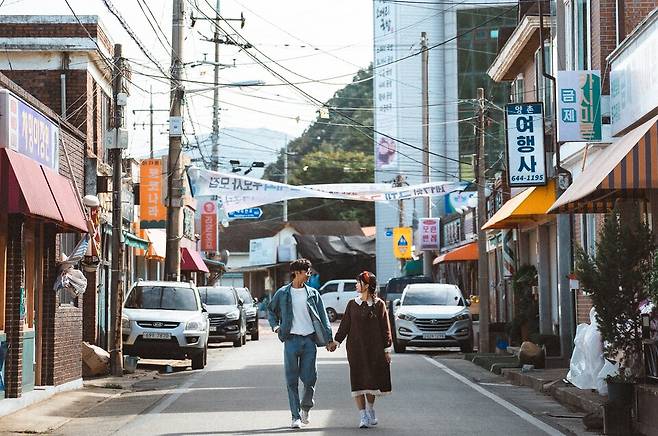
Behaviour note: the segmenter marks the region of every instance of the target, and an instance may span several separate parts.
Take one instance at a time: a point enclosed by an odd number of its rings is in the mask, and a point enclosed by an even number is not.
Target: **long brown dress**
[[[390,365],[385,359],[385,349],[391,346],[392,341],[390,328],[386,306],[383,300],[376,298],[372,305],[362,300],[360,304],[355,300],[350,300],[347,306],[338,330],[335,336],[335,340],[341,343],[347,336],[347,355],[349,364],[352,396],[367,394],[378,395],[383,395],[391,393]]]

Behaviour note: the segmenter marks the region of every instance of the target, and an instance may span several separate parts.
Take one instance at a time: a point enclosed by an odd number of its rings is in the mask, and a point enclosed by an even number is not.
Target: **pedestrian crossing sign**
[[[399,259],[408,259],[412,258],[412,227],[397,227],[393,229],[393,248],[395,257]]]

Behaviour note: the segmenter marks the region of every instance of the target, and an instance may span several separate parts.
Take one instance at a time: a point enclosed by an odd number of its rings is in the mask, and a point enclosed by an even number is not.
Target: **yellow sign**
[[[393,248],[395,257],[399,259],[408,259],[412,258],[412,228],[408,227],[397,227],[393,229]]]

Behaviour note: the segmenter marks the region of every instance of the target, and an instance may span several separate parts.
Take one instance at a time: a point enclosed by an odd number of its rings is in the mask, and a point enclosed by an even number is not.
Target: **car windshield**
[[[237,303],[234,292],[231,288],[202,288],[200,291],[202,302],[208,305],[237,305]]]
[[[248,305],[253,304],[253,301],[251,296],[249,292],[245,289],[238,289],[238,293],[240,298],[243,300],[244,304]]]
[[[162,286],[135,286],[132,290],[126,300],[125,307],[132,309],[147,309],[170,310],[197,311],[198,307],[194,289],[189,288]]]
[[[405,295],[402,301],[402,305],[429,305],[454,306],[460,304],[461,295],[457,288],[453,287],[443,287],[439,288],[426,288],[410,289]]]
[[[379,297],[387,301],[393,301],[396,299],[401,298],[402,293],[404,289],[408,284],[415,283],[432,283],[432,279],[424,276],[412,276],[410,277],[398,278],[394,278],[389,281],[386,286],[384,290]]]

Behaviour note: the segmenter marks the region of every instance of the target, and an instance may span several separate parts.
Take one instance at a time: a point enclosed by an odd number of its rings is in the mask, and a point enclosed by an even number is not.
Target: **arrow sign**
[[[231,219],[258,219],[262,217],[263,213],[262,208],[247,208],[249,209],[244,209],[228,213],[228,217]]]

